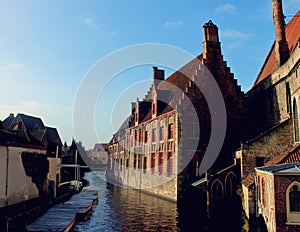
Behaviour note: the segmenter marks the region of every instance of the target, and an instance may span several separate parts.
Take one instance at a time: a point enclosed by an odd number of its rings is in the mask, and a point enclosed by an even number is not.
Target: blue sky
[[[73,136],[72,119],[72,110],[75,96],[80,85],[86,74],[97,61],[118,49],[136,44],[153,43],[172,45],[195,55],[202,53],[202,44],[203,38],[202,25],[210,19],[218,25],[223,55],[242,88],[245,92],[251,87],[268,52],[274,39],[274,35],[271,8],[271,0],[238,1],[239,0],[215,1],[189,0],[184,1],[158,0],[107,1],[97,0],[78,1],[65,0],[39,1],[35,0],[19,1],[15,0],[5,1],[1,0],[0,17],[0,79],[1,83],[0,100],[0,119],[6,118],[11,112],[16,113],[20,112],[41,117],[47,125],[57,127],[63,141],[70,143]],[[117,95],[137,82],[151,79],[151,65],[128,70],[115,77],[103,94],[102,103],[95,106],[96,128],[99,137],[98,141],[83,141],[87,148],[92,147],[95,142],[108,142],[118,125],[130,111],[130,101],[135,101],[136,97],[142,98],[148,85],[144,86],[135,92],[133,87],[128,95],[128,104],[123,103],[125,111],[121,113],[111,107],[121,98]],[[284,1],[284,10],[286,15],[293,15],[299,10],[300,0]],[[111,119],[117,122],[112,126]],[[80,136],[76,136],[76,140],[81,140]],[[173,70],[166,70],[169,75]],[[111,111],[118,112],[112,116]],[[292,18],[286,17],[287,22]]]

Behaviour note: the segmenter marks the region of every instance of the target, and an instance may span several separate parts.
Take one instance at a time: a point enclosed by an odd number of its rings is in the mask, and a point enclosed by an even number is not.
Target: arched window
[[[293,212],[300,212],[300,187],[296,185],[295,185],[290,189],[289,194],[290,203],[289,201],[290,207],[290,211]]]
[[[291,94],[290,87],[289,83],[286,83],[286,99],[287,109],[287,113],[291,113],[292,112],[291,109]]]
[[[265,182],[263,177],[262,180],[262,186],[261,191],[262,189],[261,193],[261,197],[262,197],[261,201],[264,207],[266,205],[265,198],[265,193],[266,191],[265,186]]]
[[[296,181],[294,181],[294,182],[290,184],[286,191],[286,199],[287,217],[287,221],[290,223],[300,223],[300,183]]]
[[[234,196],[236,189],[236,177],[231,171],[226,177],[225,181],[225,185],[226,197],[231,198]]]
[[[212,185],[211,190],[212,198],[215,199],[222,199],[223,197],[223,186],[221,182],[222,181],[216,180],[215,180]]]
[[[295,142],[298,142],[299,140],[299,128],[298,113],[298,109],[296,100],[294,97],[293,104],[293,111],[294,115],[293,113],[294,126],[294,130]]]

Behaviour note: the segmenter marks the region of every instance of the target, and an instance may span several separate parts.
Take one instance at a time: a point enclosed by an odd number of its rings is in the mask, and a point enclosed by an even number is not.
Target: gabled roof
[[[300,144],[298,144],[285,153],[274,157],[268,162],[266,164],[264,167],[256,168],[254,169],[259,170],[263,170],[265,171],[274,170],[272,169],[276,170],[281,167],[287,167],[281,165],[287,164],[287,166],[294,163],[300,163]],[[254,181],[254,173],[251,173],[250,175],[245,178],[242,182],[244,186],[249,187]]]
[[[268,166],[279,164],[290,163],[296,162],[300,162],[300,143],[292,148],[286,153],[279,155],[275,157],[266,164]]]
[[[15,118],[20,117],[25,126],[27,130],[31,131],[32,130],[41,130],[45,129],[45,127],[41,119],[41,118],[31,116],[23,114],[18,114]]]
[[[245,187],[249,187],[250,186],[254,183],[254,179],[255,179],[254,173],[251,174],[245,178],[242,182],[242,183]]]
[[[3,120],[2,125],[4,129],[9,129],[10,128],[12,123],[15,118],[13,114],[10,114],[7,118]]]
[[[285,28],[286,36],[290,53],[292,52],[297,45],[298,42],[300,37],[300,11],[298,11],[296,15],[292,18]],[[275,42],[274,42],[263,65],[255,81],[254,86],[265,79],[277,69],[275,55],[274,46]]]
[[[47,141],[54,143],[55,143],[59,146],[61,147],[63,145],[61,141],[60,137],[56,128],[48,127],[46,127],[46,132],[45,136],[47,137]]]
[[[37,141],[29,141],[23,138],[17,134],[13,132],[4,131],[0,131],[0,145],[5,146],[17,147],[30,148],[34,149],[45,150],[45,148],[42,144]]]
[[[177,71],[175,72],[166,79],[166,82],[162,82],[158,85],[157,89],[160,90],[165,90],[170,91],[170,84],[175,86],[185,92],[186,87],[188,87],[190,79],[187,77],[191,77],[190,78],[196,74],[196,70],[198,70],[199,66],[199,62],[203,60],[203,56],[204,55],[200,54]],[[172,98],[175,98],[180,99],[176,94],[182,95],[182,91],[173,91]],[[173,95],[175,94],[176,96]]]
[[[93,150],[95,150],[104,151],[108,149],[108,144],[106,143],[96,143],[94,146]]]
[[[46,132],[46,129],[42,129],[44,130],[38,130],[34,131],[36,130],[30,131],[30,133],[31,135],[39,141],[42,141]]]

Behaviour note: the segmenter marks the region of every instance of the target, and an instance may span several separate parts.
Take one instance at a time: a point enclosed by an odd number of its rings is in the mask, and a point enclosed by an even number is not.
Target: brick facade
[[[256,170],[256,182],[258,206],[258,214],[262,216],[266,225],[269,231],[292,232],[299,231],[300,225],[300,219],[298,215],[298,222],[293,222],[289,221],[289,208],[288,206],[290,198],[289,197],[289,190],[291,186],[295,183],[300,183],[300,177],[298,172],[292,173],[293,172],[288,173],[280,172],[264,171],[262,167],[262,169]],[[298,211],[297,214],[300,214]]]
[[[107,177],[122,185],[137,186],[141,188],[151,186],[151,183],[157,185],[160,179],[165,183],[165,178],[169,178],[168,168],[160,166],[159,159],[170,161],[168,157],[171,151],[173,157],[172,164],[173,179],[168,182],[167,189],[163,186],[152,190],[148,188],[146,190],[171,198],[176,201],[184,197],[184,192],[200,177],[199,168],[209,143],[215,141],[210,141],[212,129],[212,114],[214,114],[215,127],[227,125],[224,142],[217,160],[210,169],[211,173],[215,173],[233,163],[233,153],[239,145],[243,134],[242,125],[245,117],[244,110],[244,94],[223,58],[220,45],[217,26],[210,21],[203,26],[204,34],[203,53],[192,60],[165,80],[163,80],[163,71],[153,67],[153,84],[143,100],[132,103],[132,113],[114,136],[109,145],[111,162],[108,168]],[[215,89],[207,85],[206,78],[213,78],[219,88],[221,101],[224,105],[224,122],[218,107],[213,113],[209,107],[207,97],[215,99]],[[170,122],[169,117],[173,120],[174,139],[168,140],[159,140],[161,123],[164,124],[165,135],[169,136],[166,132]],[[154,172],[150,170],[152,165],[150,158],[153,154],[155,157]],[[133,169],[132,174],[126,174],[126,168]],[[200,84],[207,92],[205,97],[200,88]],[[156,136],[152,135],[155,129]],[[147,133],[147,142],[144,140]]]

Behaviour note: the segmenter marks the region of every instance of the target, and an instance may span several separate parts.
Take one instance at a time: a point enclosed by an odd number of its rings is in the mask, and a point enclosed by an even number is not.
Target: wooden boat
[[[74,215],[74,216],[67,226],[64,228],[63,232],[67,232],[71,231],[71,230],[73,227],[76,220],[76,215]]]

